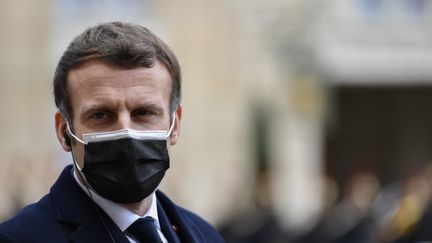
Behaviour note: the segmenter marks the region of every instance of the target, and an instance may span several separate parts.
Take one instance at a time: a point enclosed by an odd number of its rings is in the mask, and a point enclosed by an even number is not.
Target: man
[[[157,188],[169,166],[168,147],[176,144],[179,137],[182,109],[180,105],[181,83],[180,67],[174,53],[158,37],[144,27],[118,22],[97,25],[86,30],[72,41],[59,61],[53,81],[55,102],[59,110],[55,115],[55,125],[57,137],[64,150],[72,153],[73,164],[66,167],[48,194],[37,203],[27,206],[15,217],[0,225],[0,242],[124,242],[197,242],[218,243],[224,241],[215,229],[198,216],[176,205],[161,192]]]

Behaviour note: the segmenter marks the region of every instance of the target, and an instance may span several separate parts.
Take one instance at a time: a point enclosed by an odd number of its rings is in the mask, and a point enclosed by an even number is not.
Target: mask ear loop
[[[88,182],[82,174],[82,170],[77,163],[73,152],[71,150],[71,154],[73,159],[74,164],[79,171],[77,171],[77,173],[84,185],[90,198],[92,203],[91,203],[99,218],[109,235],[112,242],[117,243],[116,242],[108,226],[102,216],[99,210],[100,210],[97,206],[93,198],[91,189]],[[71,130],[68,122],[66,122],[67,126],[67,132],[77,141],[85,145],[86,143],[73,134]]]
[[[79,138],[73,133],[72,132],[69,125],[69,122],[66,122],[67,128],[68,133],[77,141],[85,145],[86,144],[87,144],[86,142]]]
[[[72,138],[81,143],[85,145],[84,141],[80,139],[73,133],[72,132],[70,128],[69,122],[66,122],[67,127],[67,131]],[[75,157],[73,152],[71,152],[74,164],[77,168],[79,170],[78,173],[82,180],[86,182],[83,178],[81,174],[82,167],[81,169],[80,167],[76,161]]]
[[[173,115],[172,122],[170,127],[167,133],[167,138],[170,137],[174,127],[175,123],[175,119],[176,115],[174,114],[176,114],[174,110]]]

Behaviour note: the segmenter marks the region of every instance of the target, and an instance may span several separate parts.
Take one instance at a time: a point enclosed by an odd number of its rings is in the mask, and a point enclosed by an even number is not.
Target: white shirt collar
[[[150,195],[152,198],[151,204],[149,209],[144,216],[140,216],[125,208],[117,203],[104,198],[99,195],[90,188],[89,189],[94,202],[99,206],[107,213],[120,229],[123,233],[130,225],[138,219],[149,216],[155,220],[155,224],[158,230],[161,230],[157,212],[157,202],[156,195],[154,192]],[[73,174],[76,181],[83,191],[88,195],[89,192],[86,187],[78,178],[75,169],[73,169]]]

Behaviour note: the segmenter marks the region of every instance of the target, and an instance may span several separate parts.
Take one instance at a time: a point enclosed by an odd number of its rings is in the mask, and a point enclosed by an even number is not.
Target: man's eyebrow
[[[85,116],[91,115],[93,113],[97,111],[110,111],[114,109],[112,106],[104,104],[94,104],[92,105],[87,106],[89,107],[84,107],[82,115]],[[164,111],[162,106],[161,105],[154,103],[144,103],[136,106],[133,110],[145,110],[154,112],[158,114],[163,114]]]
[[[90,110],[103,110],[108,109],[109,106],[108,105],[100,104],[101,105],[97,104],[95,104],[85,107],[84,108],[85,111]]]
[[[106,111],[110,110],[109,106],[105,105],[90,105],[92,106],[85,107],[83,110],[83,115],[87,115],[94,112],[99,111]]]
[[[136,107],[135,110],[140,110],[138,109],[144,110],[148,110],[153,111],[159,113],[163,113],[163,109],[160,105],[152,103],[148,103],[144,104],[141,104]]]

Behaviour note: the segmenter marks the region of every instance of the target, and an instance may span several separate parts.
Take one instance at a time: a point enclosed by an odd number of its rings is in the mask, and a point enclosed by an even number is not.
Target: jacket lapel
[[[177,226],[171,224],[159,200],[158,199],[157,205],[159,222],[161,226],[161,230],[163,234],[168,241],[170,243],[180,243],[180,239],[178,238],[176,230],[177,230]]]
[[[166,224],[162,227],[162,220],[161,223],[161,228],[166,226],[165,230],[173,232],[178,238],[181,242],[194,243],[205,243],[206,241],[204,237],[200,232],[197,226],[193,223],[187,222],[183,216],[179,211],[178,206],[177,206],[161,192],[157,190],[158,207],[158,211],[160,219],[166,220]],[[174,232],[173,228],[177,229]]]
[[[124,234],[106,214],[99,209],[94,209],[100,211],[100,215],[93,215],[90,213],[82,220],[79,226],[70,236],[70,241],[78,243],[85,242],[89,242],[125,243],[129,243],[129,242]]]
[[[72,166],[70,165],[65,168],[56,182],[51,189],[50,193],[56,212],[59,222],[62,223],[69,234],[69,239],[73,242],[78,242],[82,243],[89,242],[104,242],[129,243],[129,242],[124,234],[106,214],[103,210],[98,207],[81,189],[73,177],[72,172]]]

